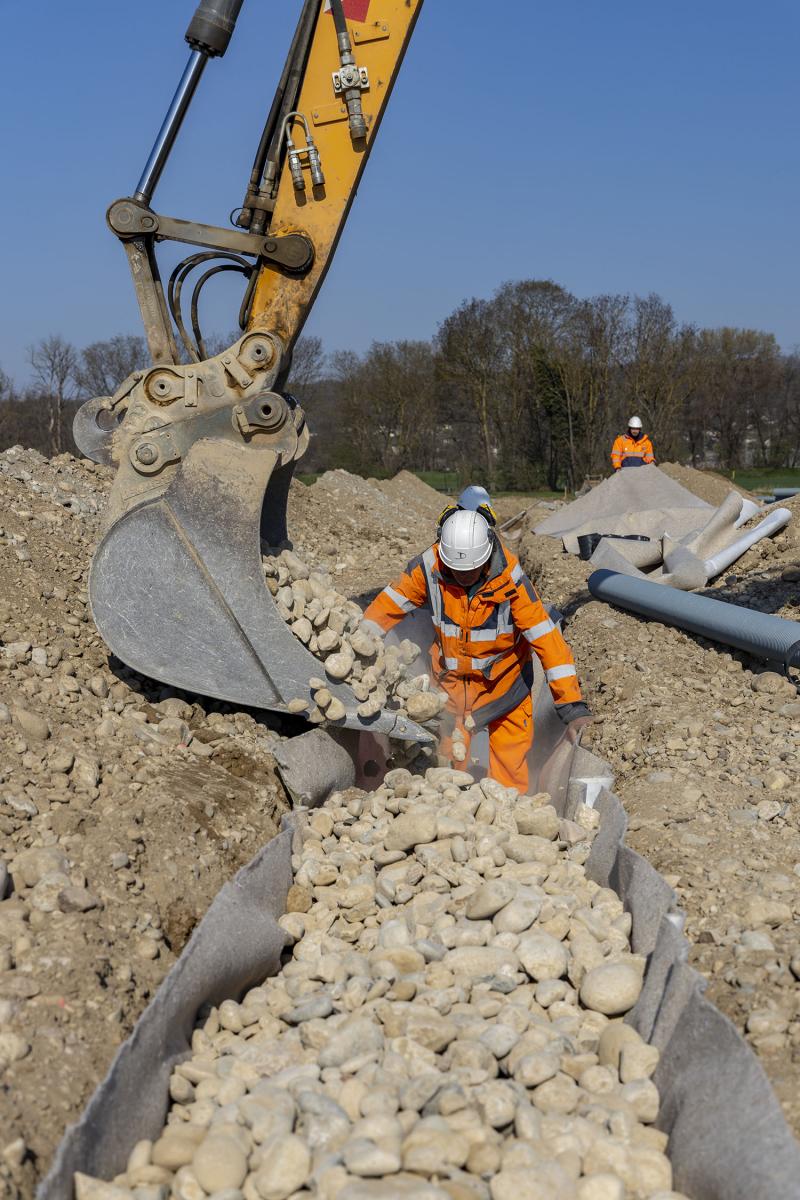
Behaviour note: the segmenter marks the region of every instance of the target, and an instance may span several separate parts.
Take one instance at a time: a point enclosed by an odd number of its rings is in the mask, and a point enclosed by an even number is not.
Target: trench
[[[564,742],[563,729],[538,669],[534,688],[536,736],[531,761],[531,790],[548,791],[560,816],[571,817],[581,802],[597,809],[601,821],[585,869],[590,878],[617,891],[632,919],[631,948],[647,959],[643,991],[625,1020],[662,1053],[654,1078],[662,1102],[656,1126],[668,1135],[675,1187],[697,1200],[800,1200],[800,1152],[759,1061],[728,1020],[703,997],[704,979],[687,964],[689,945],[682,932],[683,920],[672,889],[647,861],[625,845],[626,817],[607,764],[586,750]],[[195,1019],[200,1007],[238,998],[248,989],[279,970],[286,937],[279,924],[292,880],[292,838],[304,809],[323,803],[330,793],[353,785],[378,786],[380,772],[370,784],[357,777],[358,759],[351,739],[335,739],[317,728],[285,743],[279,764],[284,781],[297,806],[278,835],[221,889],[181,955],[116,1056],[77,1123],[67,1130],[37,1195],[38,1200],[72,1200],[74,1171],[107,1180],[122,1172],[136,1142],[159,1136],[169,1106],[168,1083],[174,1066],[189,1056]]]

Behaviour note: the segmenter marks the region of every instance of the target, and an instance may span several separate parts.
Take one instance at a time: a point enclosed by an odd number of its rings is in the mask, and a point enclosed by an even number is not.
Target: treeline
[[[296,347],[289,385],[306,406],[313,435],[303,466],[307,471],[338,466],[366,475],[393,473],[403,468],[457,472],[464,478],[476,475],[495,488],[575,487],[588,475],[607,473],[611,441],[634,411],[640,415],[655,444],[657,459],[689,461],[694,465],[783,467],[800,465],[800,356],[782,353],[772,333],[746,329],[702,329],[678,322],[671,307],[659,296],[602,295],[581,300],[553,282],[533,280],[505,284],[491,298],[466,300],[444,321],[430,341],[375,342],[364,354],[345,350],[327,355],[319,338],[303,336]],[[31,382],[21,391],[0,372],[0,446],[21,442],[51,454],[71,448],[71,414],[86,397],[112,393],[125,376],[148,361],[143,338],[123,335],[79,350],[55,335],[30,348]],[[214,353],[235,338],[215,338]]]
[[[492,298],[465,301],[444,321],[430,342],[375,343],[365,354],[333,354],[314,398],[327,425],[325,443],[314,451],[362,473],[411,467],[460,471],[462,478],[476,474],[498,488],[578,486],[587,475],[608,474],[611,443],[633,413],[640,415],[654,442],[657,458],[732,469],[746,464],[773,468],[800,464],[800,356],[782,354],[773,334],[749,329],[702,329],[678,322],[670,305],[658,296],[601,295],[583,301],[549,280],[506,283]]]

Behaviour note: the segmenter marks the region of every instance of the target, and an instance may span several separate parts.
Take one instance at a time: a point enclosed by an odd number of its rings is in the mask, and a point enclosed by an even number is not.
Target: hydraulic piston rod
[[[141,203],[149,204],[209,57],[221,57],[227,49],[243,0],[201,0],[187,29],[185,37],[191,48],[190,56],[134,194],[134,198]]]
[[[208,59],[207,53],[195,48],[191,53],[167,113],[135,191],[134,198],[143,203],[149,203],[161,175]]]

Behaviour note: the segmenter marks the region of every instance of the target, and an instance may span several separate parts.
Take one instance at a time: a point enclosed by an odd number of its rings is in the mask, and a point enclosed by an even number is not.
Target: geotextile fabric
[[[761,511],[755,505],[733,489],[716,509],[694,495],[652,464],[635,470],[621,470],[583,496],[561,508],[535,527],[534,533],[560,538],[567,553],[579,554],[579,539],[591,534],[602,535],[589,560],[593,566],[656,582],[684,591],[702,588],[721,568],[714,565],[714,559],[728,550],[730,562],[744,552],[747,546],[738,547],[741,526]],[[752,533],[751,542],[776,530],[760,526]],[[647,541],[625,540],[631,534],[647,537]]]
[[[533,780],[549,791],[560,814],[570,817],[580,802],[596,807],[602,819],[585,869],[598,883],[617,889],[632,917],[632,949],[648,958],[643,992],[626,1020],[662,1051],[654,1079],[662,1098],[658,1126],[668,1134],[676,1187],[697,1200],[800,1200],[800,1153],[760,1064],[728,1020],[702,997],[704,980],[686,964],[688,949],[673,891],[651,865],[623,844],[627,820],[620,801],[609,791],[609,766],[585,750],[568,744],[546,687],[540,685],[534,701],[537,732],[533,755]],[[194,1017],[203,1004],[238,997],[257,981],[279,970],[284,934],[277,924],[291,881],[291,828],[287,828],[222,890],[117,1056],[78,1123],[66,1132],[49,1174],[38,1190],[38,1200],[72,1200],[74,1171],[109,1179],[123,1170],[134,1143],[159,1134],[168,1106],[168,1080],[174,1065],[188,1055]],[[315,781],[305,786],[298,773],[309,742],[293,763],[295,791],[318,792],[320,768],[315,764]],[[331,754],[332,778],[339,778],[338,754]],[[317,738],[313,744],[321,752],[327,743]]]

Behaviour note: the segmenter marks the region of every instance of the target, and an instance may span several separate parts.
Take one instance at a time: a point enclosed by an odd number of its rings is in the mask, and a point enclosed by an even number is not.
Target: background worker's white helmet
[[[483,504],[491,504],[491,500],[489,494],[486,489],[479,485],[468,485],[461,493],[458,497],[456,502],[460,508],[467,510],[475,511]]]
[[[628,424],[628,428],[638,429],[641,430],[642,428],[642,422],[640,417],[636,416],[632,416],[629,420]]]
[[[456,571],[470,571],[484,564],[490,557],[492,550],[492,541],[489,524],[483,516],[474,511],[457,511],[447,518],[442,527],[439,539],[439,554],[443,564]]]

